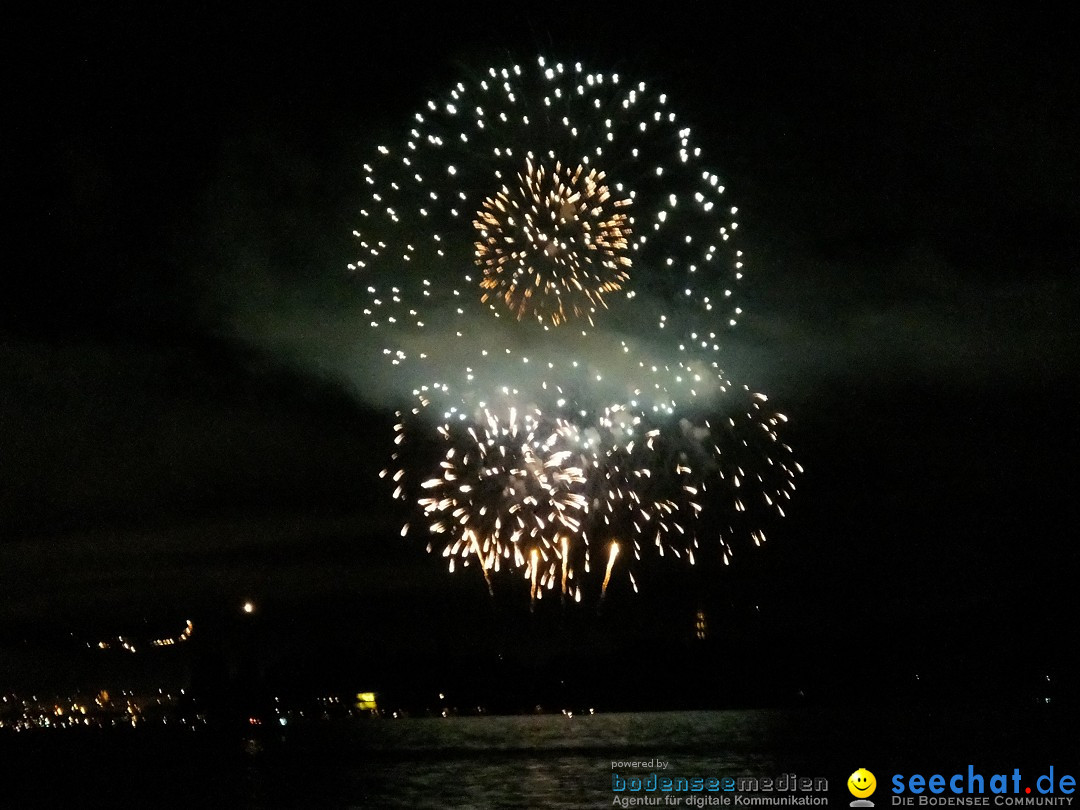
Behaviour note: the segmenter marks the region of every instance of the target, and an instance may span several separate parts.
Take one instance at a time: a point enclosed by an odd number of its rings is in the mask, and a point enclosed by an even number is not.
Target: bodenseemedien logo
[[[611,788],[613,793],[613,806],[626,807],[644,806],[723,807],[795,807],[826,806],[828,802],[828,779],[823,777],[801,777],[794,773],[784,773],[773,777],[713,776],[704,774],[687,776],[669,775],[666,771],[669,763],[655,759],[656,766],[665,768],[665,773],[651,771],[645,774],[626,773],[626,765],[652,767],[652,762],[612,762]],[[622,774],[613,770],[619,764]]]
[[[849,807],[874,807],[874,803],[868,799],[876,789],[877,783],[874,774],[865,768],[859,768],[851,774],[847,782],[849,791],[855,799],[850,803]]]

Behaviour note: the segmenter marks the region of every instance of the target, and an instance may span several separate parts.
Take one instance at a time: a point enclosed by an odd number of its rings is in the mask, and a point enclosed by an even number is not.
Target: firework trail
[[[459,83],[416,113],[400,143],[382,146],[362,170],[367,192],[360,213],[359,258],[350,266],[367,296],[363,315],[389,366],[414,399],[399,415],[394,464],[383,473],[395,483],[395,496],[415,505],[420,521],[452,569],[477,565],[490,589],[493,576],[507,572],[524,577],[534,600],[550,589],[578,600],[597,555],[605,594],[613,575],[624,571],[636,590],[632,569],[648,554],[694,562],[707,551],[728,561],[740,535],[762,543],[764,514],[782,514],[800,469],[780,435],[784,417],[768,410],[764,398],[728,381],[720,366],[724,333],[739,320],[733,290],[743,272],[743,255],[731,239],[738,225],[718,177],[702,165],[700,150],[664,94],[617,76],[539,60],[532,67],[508,66]]]

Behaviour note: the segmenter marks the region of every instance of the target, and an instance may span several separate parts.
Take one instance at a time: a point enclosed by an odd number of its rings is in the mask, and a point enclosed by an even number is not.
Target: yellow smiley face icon
[[[876,788],[876,778],[872,773],[864,768],[860,768],[852,773],[847,782],[848,788],[851,794],[858,798],[866,798],[873,794]]]

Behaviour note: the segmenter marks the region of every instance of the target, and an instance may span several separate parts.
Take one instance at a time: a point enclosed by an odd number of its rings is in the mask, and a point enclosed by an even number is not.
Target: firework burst
[[[784,417],[765,408],[765,398],[730,383],[720,368],[724,334],[739,318],[732,290],[743,273],[743,254],[733,243],[736,207],[723,204],[724,186],[703,164],[689,129],[670,108],[666,95],[616,76],[539,61],[531,68],[508,67],[456,85],[415,115],[405,137],[362,167],[367,194],[357,231],[361,254],[352,267],[366,292],[365,316],[397,381],[404,382],[415,400],[398,424],[396,464],[384,473],[395,480],[395,495],[415,505],[422,525],[452,569],[477,565],[491,589],[493,576],[509,572],[528,580],[534,600],[550,589],[580,600],[585,574],[603,575],[602,594],[622,571],[636,588],[633,570],[651,556],[694,562],[706,552],[728,561],[740,536],[762,543],[767,516],[782,515],[800,469],[780,435]],[[430,450],[425,460],[401,455],[410,444]]]
[[[617,210],[630,204],[628,199],[612,201],[609,189],[602,184],[604,173],[578,165],[575,170],[563,169],[558,161],[549,177],[529,159],[513,190],[505,185],[494,197],[485,200],[474,226],[480,237],[476,244],[477,262],[483,270],[482,288],[495,291],[519,321],[528,314],[557,326],[570,318],[586,317],[591,324],[596,307],[606,307],[604,296],[623,288],[631,261],[627,255],[629,229],[627,214]],[[487,302],[493,295],[485,292],[480,302]]]
[[[544,585],[566,556],[566,539],[579,534],[586,499],[578,490],[585,479],[582,470],[569,462],[575,453],[566,447],[564,425],[547,423],[539,411],[519,417],[513,408],[504,422],[495,414],[486,411],[480,425],[443,425],[438,432],[447,447],[438,475],[420,483],[430,494],[418,500],[432,533],[450,536],[442,552],[452,570],[456,559],[477,559],[488,579],[488,571],[498,572],[504,566],[512,571],[528,565],[530,577],[545,565],[549,570],[539,577]]]
[[[535,323],[542,330],[594,325],[598,309],[618,309],[605,317],[604,328],[637,335],[644,322],[672,333],[705,332],[734,325],[741,313],[732,293],[743,272],[742,252],[733,246],[737,208],[724,204],[724,184],[702,163],[701,152],[663,94],[613,75],[540,61],[534,67],[491,68],[482,78],[456,84],[445,98],[430,101],[414,117],[401,143],[380,146],[375,157],[362,165],[367,190],[356,232],[361,254],[351,266],[366,282],[368,324],[382,334],[393,361],[439,375],[458,362],[460,352],[476,348],[469,328],[483,311]],[[440,343],[429,338],[435,330],[450,339]]]

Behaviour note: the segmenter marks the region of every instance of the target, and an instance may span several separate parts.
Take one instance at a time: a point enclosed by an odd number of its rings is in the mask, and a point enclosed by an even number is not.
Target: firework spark
[[[607,565],[601,589],[601,598],[607,595],[606,594],[614,564],[619,552],[619,544],[615,541],[610,542],[610,551]]]

